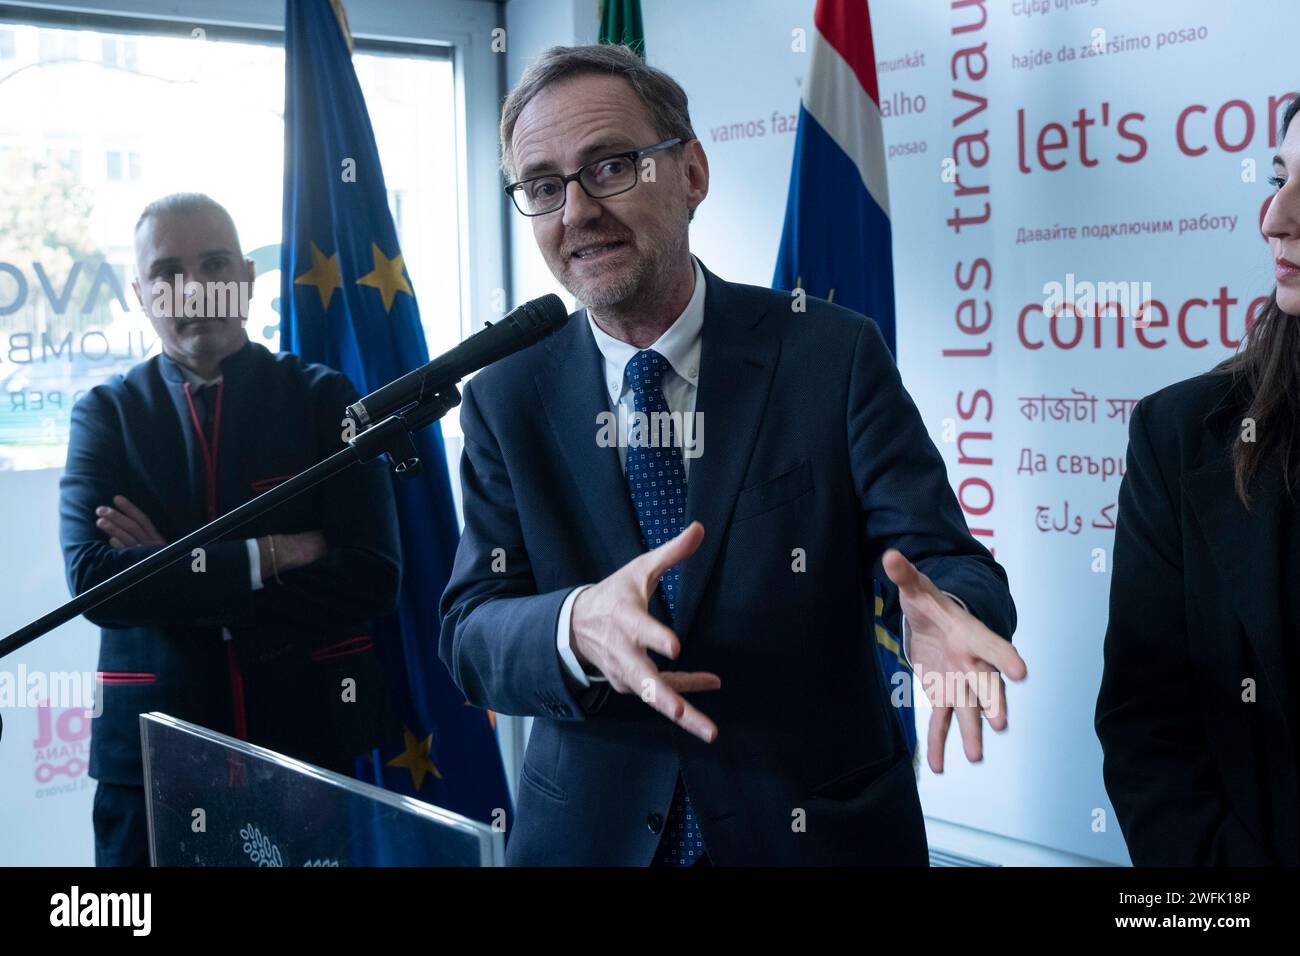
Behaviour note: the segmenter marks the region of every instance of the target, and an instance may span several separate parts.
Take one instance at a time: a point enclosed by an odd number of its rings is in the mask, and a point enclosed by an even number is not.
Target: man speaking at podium
[[[883,686],[868,598],[878,562],[899,588],[912,664],[979,687],[955,709],[968,760],[981,760],[981,719],[1007,726],[1002,674],[1020,680],[1026,667],[1009,643],[1016,617],[1003,568],[968,534],[944,467],[872,321],[811,297],[800,313],[787,293],[725,282],[689,252],[688,223],[708,192],[708,163],[679,84],[620,46],[552,48],[530,67],[504,103],[500,134],[509,191],[555,277],[584,305],[555,335],[486,369],[463,389],[465,529],[442,605],[441,656],[471,703],[505,713],[535,716],[506,856],[511,865],[926,864],[927,845],[911,759]],[[929,763],[938,772],[956,696],[939,689],[929,739]],[[654,437],[642,426],[667,423]]]
[[[392,488],[382,462],[352,468],[240,529],[241,540],[222,540],[166,568],[85,615],[102,628],[99,661],[103,714],[93,721],[89,774],[97,780],[94,815],[96,865],[148,865],[139,714],[156,710],[334,770],[351,773],[353,757],[379,742],[386,712],[381,673],[367,620],[393,610],[401,566]],[[205,195],[182,193],[146,206],[135,229],[136,292],[162,342],[162,353],[90,390],[73,408],[66,470],[61,482],[60,531],[70,587],[77,595],[342,448],[342,411],[358,396],[344,374],[249,342],[244,325],[254,265],[242,255],[234,223],[225,209]]]

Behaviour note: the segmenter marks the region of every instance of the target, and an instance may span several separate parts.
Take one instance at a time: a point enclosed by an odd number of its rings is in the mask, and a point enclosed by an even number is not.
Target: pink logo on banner
[[[37,737],[33,740],[34,780],[41,785],[53,784],[60,777],[66,777],[67,781],[57,781],[62,785],[40,792],[41,796],[83,789],[87,784],[85,773],[87,769],[88,743],[91,731],[91,713],[83,708],[70,708],[53,711],[46,702],[41,702],[36,709],[38,722]]]

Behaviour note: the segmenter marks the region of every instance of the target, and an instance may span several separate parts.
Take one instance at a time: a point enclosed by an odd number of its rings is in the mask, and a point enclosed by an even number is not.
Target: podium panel
[[[367,784],[161,713],[140,715],[151,861],[154,866],[498,866],[504,862],[504,835],[487,825],[421,801]]]

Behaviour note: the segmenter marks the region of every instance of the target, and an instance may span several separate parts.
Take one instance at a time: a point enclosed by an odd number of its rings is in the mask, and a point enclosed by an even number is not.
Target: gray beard
[[[569,291],[585,307],[598,310],[604,310],[613,308],[633,297],[641,285],[642,276],[638,274],[629,274],[616,280],[607,280],[602,282],[576,283],[569,287]]]
[[[633,296],[638,292],[654,286],[655,280],[673,258],[673,250],[660,246],[646,250],[646,255],[629,271],[618,276],[586,282],[577,279],[571,284],[565,284],[565,288],[586,308],[607,313],[611,319],[616,319],[623,310],[618,307],[625,304],[631,307],[627,310],[635,313],[643,311],[646,304]]]

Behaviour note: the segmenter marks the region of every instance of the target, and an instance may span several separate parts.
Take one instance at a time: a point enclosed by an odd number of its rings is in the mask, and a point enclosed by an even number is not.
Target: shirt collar
[[[223,380],[223,375],[219,374],[213,379],[205,379],[201,377],[196,373],[182,364],[173,360],[174,363],[185,380],[193,388],[203,387],[215,384]]]
[[[189,383],[192,388],[214,385],[224,380],[224,373],[229,371],[237,374],[250,362],[261,347],[253,343],[251,339],[247,339],[240,348],[220,361],[218,374],[213,379],[205,379],[164,352],[160,352],[158,358],[162,365],[163,378],[174,383]]]
[[[698,385],[698,374],[704,316],[705,281],[699,261],[693,255],[694,287],[691,297],[683,311],[668,329],[649,347],[662,355],[676,374],[692,385]],[[612,337],[597,325],[588,312],[587,319],[597,345],[605,361],[605,386],[612,399],[616,402],[623,392],[626,364],[640,351],[635,346]]]

